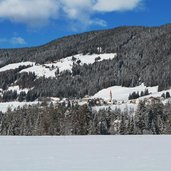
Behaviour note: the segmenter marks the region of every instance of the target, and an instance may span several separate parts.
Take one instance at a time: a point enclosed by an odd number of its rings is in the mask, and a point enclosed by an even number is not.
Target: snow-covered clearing
[[[64,58],[55,62],[47,64],[41,65],[34,65],[31,67],[23,70],[20,72],[34,72],[37,77],[40,77],[45,76],[47,78],[51,77],[55,77],[55,73],[57,70],[58,67],[60,73],[66,70],[70,70],[71,71],[74,64],[74,63],[78,63],[76,62],[80,61],[80,65],[87,64],[91,64],[95,63],[97,57],[99,57],[98,63],[99,62],[103,60],[107,60],[115,58],[118,55],[115,53],[110,53],[108,54],[98,54],[86,55],[80,54]]]
[[[164,92],[166,95],[166,92],[169,92],[171,95],[171,89],[167,89],[169,90],[164,90],[159,92],[155,92],[149,95],[142,97],[138,98],[141,100],[145,99],[144,98],[157,97],[161,97],[161,96]]]
[[[148,89],[149,91],[149,93],[158,93],[158,86],[152,87],[147,87],[143,84],[139,85],[141,86],[133,87],[129,87],[113,86],[106,89],[104,89],[95,94],[92,98],[98,98],[109,99],[110,97],[110,91],[112,92],[113,98],[113,99],[123,101],[121,100],[125,101],[128,100],[129,94],[134,93],[132,92],[137,92],[141,93],[141,91],[145,91],[145,89]]]
[[[34,62],[27,62],[13,63],[0,68],[0,72],[7,71],[7,70],[16,69],[20,67],[21,66],[26,66],[31,65],[31,67],[24,69],[21,71],[19,72],[29,72],[36,73],[34,74],[38,77],[42,77],[44,76],[47,78],[51,77],[55,77],[55,73],[57,70],[58,67],[60,73],[66,70],[67,70],[71,71],[74,64],[74,63],[77,64],[79,63],[81,65],[87,64],[92,64],[96,62],[100,62],[100,61],[113,59],[118,55],[115,53],[107,53],[105,54],[94,54],[90,55],[90,54],[85,55],[81,54],[70,56],[59,60],[52,63],[44,64],[45,65],[37,64]]]
[[[2,112],[6,112],[8,109],[9,107],[12,111],[13,110],[18,107],[23,107],[25,105],[31,105],[38,104],[38,101],[32,102],[17,102],[13,101],[15,102],[8,102],[0,103],[0,111]]]
[[[171,89],[158,92],[158,86],[152,87],[147,87],[143,84],[140,85],[140,86],[129,88],[131,87],[126,87],[116,86],[110,87],[106,89],[103,89],[97,93],[93,96],[90,98],[101,98],[107,100],[110,98],[110,90],[112,93],[113,99],[116,100],[117,100],[117,104],[112,104],[108,105],[96,106],[92,108],[97,111],[98,111],[101,109],[107,109],[110,107],[112,110],[119,109],[123,112],[126,111],[133,113],[136,111],[138,104],[140,100],[148,99],[151,97],[161,97],[162,94],[168,92],[171,94]],[[129,99],[128,101],[129,94],[133,93],[134,92],[138,92],[145,91],[145,89],[148,89],[150,94],[151,95],[144,96],[139,98],[135,100],[135,103],[130,103]],[[171,101],[170,97],[169,99],[164,99],[166,100],[161,99],[163,104],[165,104]],[[133,99],[132,101],[134,101]]]
[[[29,62],[13,63],[0,68],[0,72],[7,71],[7,70],[16,69],[20,67],[21,66],[26,66],[31,65],[31,67],[24,69],[21,71],[19,72],[29,72],[36,73],[34,74],[38,77],[42,77],[44,76],[47,78],[51,77],[55,77],[55,73],[58,67],[60,73],[66,70],[70,70],[71,71],[74,64],[75,62],[75,64],[79,63],[80,65],[87,64],[92,64],[96,62],[100,62],[100,61],[113,59],[118,55],[115,53],[107,53],[105,54],[91,54],[93,55],[87,54],[88,55],[79,54],[67,57],[59,60],[55,62],[42,65],[41,64],[37,64],[34,62]]]
[[[56,69],[54,69],[46,68],[44,64],[44,66],[39,64],[38,64],[36,65],[35,65],[26,69],[24,69],[21,71],[19,72],[21,73],[26,72],[30,73],[28,72],[34,73],[36,73],[34,74],[38,77],[41,77],[45,76],[45,78],[55,77],[55,75]]]
[[[1,68],[0,67],[0,72],[4,72],[5,71],[19,68],[21,66],[26,66],[33,65],[36,63],[30,62],[22,62],[18,63],[15,63],[7,65]]]
[[[0,158],[0,167],[2,171],[170,171],[171,165],[171,136],[87,136],[69,137],[64,137],[0,137],[0,149],[1,153]]]
[[[90,54],[85,55],[81,54],[76,55],[65,58],[64,58],[60,60],[55,63],[48,64],[44,64],[47,66],[52,67],[53,64],[54,67],[58,67],[60,72],[64,71],[65,70],[70,70],[70,72],[73,66],[73,63],[77,63],[80,59],[80,65],[87,64],[91,64],[95,63],[96,58],[99,57],[98,63],[99,62],[105,60],[107,60],[115,58],[117,55],[114,53],[110,53],[108,54],[96,54],[88,55]]]
[[[17,91],[17,92],[19,95],[21,91],[22,92],[29,93],[27,92],[31,89],[24,88],[26,89],[20,89],[18,85],[16,86],[12,86],[8,87],[8,91]]]

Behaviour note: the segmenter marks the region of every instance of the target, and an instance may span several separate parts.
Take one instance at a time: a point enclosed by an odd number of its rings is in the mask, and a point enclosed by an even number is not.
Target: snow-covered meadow
[[[72,70],[74,63],[76,63],[77,65],[78,61],[80,65],[87,64],[91,64],[105,60],[110,60],[114,59],[117,55],[116,53],[107,53],[105,54],[91,54],[93,55],[87,54],[88,55],[79,54],[72,56],[67,57],[59,60],[52,63],[48,63],[43,65],[39,64],[37,64],[34,62],[23,62],[10,64],[0,68],[0,72],[7,71],[7,70],[16,69],[20,67],[21,66],[29,66],[29,65],[31,66],[27,68],[20,71],[21,73],[24,72],[29,72],[36,73],[34,74],[38,77],[42,77],[44,76],[47,78],[52,77],[56,77],[55,74],[55,73],[58,67],[60,73],[66,70]]]
[[[139,101],[146,99],[148,99],[151,97],[157,98],[161,98],[161,102],[164,104],[171,102],[171,98],[166,99],[162,99],[161,97],[163,93],[169,92],[171,95],[171,89],[165,90],[158,92],[158,86],[150,87],[145,86],[143,82],[142,84],[136,87],[131,87],[113,86],[106,89],[103,89],[98,92],[93,96],[90,98],[101,98],[107,100],[110,98],[110,92],[112,92],[112,96],[113,100],[117,100],[118,103],[105,106],[107,105],[96,106],[92,108],[97,111],[98,111],[101,109],[108,109],[110,106],[110,109],[114,110],[116,109],[120,109],[122,112],[127,111],[131,113],[134,113],[137,109],[137,108]],[[128,101],[129,94],[131,94],[134,92],[138,92],[145,91],[147,88],[150,94],[145,96],[139,97],[140,98],[136,99],[136,103],[130,103],[129,99]]]
[[[2,72],[10,70],[19,68],[21,66],[26,66],[33,65],[36,63],[32,62],[22,62],[18,63],[15,63],[9,64],[1,68],[0,67],[0,72]]]
[[[148,89],[149,93],[150,93],[152,94],[148,96],[153,96],[154,92],[156,95],[158,92],[158,86],[152,87],[146,87],[143,83],[139,86],[135,87],[130,87],[114,86],[110,87],[106,89],[103,89],[95,94],[92,98],[98,98],[109,99],[110,91],[112,92],[113,98],[113,99],[122,101],[123,99],[123,101],[128,100],[129,94],[134,93],[132,92],[137,92],[141,93],[141,91],[145,91],[145,89]]]
[[[0,137],[0,170],[5,171],[170,171],[171,167],[171,136],[86,136],[82,137],[82,136],[77,137],[73,136],[74,137]]]
[[[114,53],[111,53],[107,54],[98,54],[86,55],[80,54],[64,58],[52,63],[41,65],[35,65],[26,69],[25,69],[20,72],[34,72],[37,77],[40,77],[45,76],[47,78],[51,77],[55,77],[55,73],[57,68],[59,69],[59,73],[64,71],[67,70],[71,71],[73,67],[74,63],[80,62],[80,65],[86,64],[88,64],[86,65],[95,63],[97,58],[99,57],[98,63],[99,62],[103,60],[107,60],[115,58],[117,55]]]
[[[7,70],[19,68],[21,66],[28,66],[28,68],[26,68],[20,71],[20,73],[25,72],[30,72],[34,73],[38,77],[36,78],[43,77],[43,76],[47,78],[54,77],[56,77],[56,73],[57,69],[59,69],[59,73],[68,70],[72,71],[73,64],[77,64],[78,60],[80,65],[87,64],[91,64],[105,60],[110,60],[114,59],[117,55],[116,53],[107,53],[105,54],[91,54],[82,55],[84,54],[79,54],[72,56],[67,57],[54,62],[53,63],[37,64],[34,62],[27,62],[15,63],[7,65],[1,68],[0,67],[0,72],[7,71]],[[117,108],[121,109],[122,111],[129,110],[136,110],[137,106],[138,103],[134,104],[130,104],[128,100],[129,94],[131,94],[134,92],[138,92],[145,91],[147,88],[150,94],[151,95],[141,97],[137,100],[143,100],[144,98],[157,97],[161,97],[162,93],[166,93],[166,91],[164,91],[158,92],[158,86],[152,87],[146,87],[142,82],[142,84],[136,87],[127,87],[115,86],[104,89],[101,90],[91,97],[89,98],[101,98],[107,101],[110,97],[110,92],[112,92],[112,96],[113,100],[117,100],[119,102],[115,105],[101,106],[96,107],[93,109],[97,110],[110,107],[113,111],[116,107]],[[6,103],[0,103],[0,111],[5,112],[6,112],[9,106],[12,110],[17,107],[25,105],[25,104],[29,105],[31,104],[25,102],[21,103],[17,102],[10,102]],[[28,89],[20,89],[18,85],[14,85],[16,84],[14,82],[9,88],[8,86],[8,90],[17,91],[18,95],[22,91],[26,92],[26,93],[30,90]],[[1,88],[0,90],[0,95],[2,96],[3,95],[3,91]],[[171,89],[170,90],[166,90],[171,93]],[[168,101],[163,101],[164,104]]]
[[[20,102],[15,101],[11,102],[4,102],[0,103],[0,111],[6,113],[4,112],[8,112],[7,111],[10,107],[10,110],[13,110],[17,108],[18,107],[22,107],[26,105],[28,106],[29,105],[34,105],[38,104],[38,101],[30,102]]]
[[[119,109],[123,112],[126,111],[131,111],[131,113],[134,113],[136,111],[138,103],[130,103],[128,100],[129,94],[133,93],[135,90],[135,92],[140,91],[138,92],[145,91],[145,89],[148,89],[151,94],[149,95],[138,98],[138,100],[143,100],[144,98],[157,97],[161,97],[162,94],[168,92],[171,94],[171,89],[158,92],[158,86],[152,87],[147,87],[143,84],[139,85],[141,86],[133,87],[126,87],[116,86],[110,87],[106,89],[103,89],[95,94],[94,96],[90,97],[91,98],[101,98],[106,100],[109,99],[110,95],[110,91],[111,91],[113,96],[113,100],[117,100],[118,102],[118,104],[105,105],[93,107],[94,110],[106,109],[110,107],[112,110]],[[25,105],[33,105],[38,103],[38,101],[36,101],[31,103],[29,102],[12,102],[0,103],[0,111],[5,112],[6,112],[9,107],[13,110],[19,106],[21,107]],[[16,90],[18,94],[22,91],[24,91],[27,93],[29,89],[19,89],[19,86],[12,86],[7,89],[9,90]],[[57,101],[59,101],[59,98],[51,98],[54,103]],[[164,104],[171,100],[169,99],[165,99],[167,100],[162,100],[163,104]],[[80,102],[79,105],[85,104]],[[121,102],[123,101],[124,103]]]

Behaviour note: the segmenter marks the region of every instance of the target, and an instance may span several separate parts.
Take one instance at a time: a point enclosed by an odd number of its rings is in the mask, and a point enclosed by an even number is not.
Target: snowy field
[[[95,63],[97,57],[100,57],[98,61],[99,62],[105,60],[110,60],[114,59],[117,55],[116,53],[110,53],[108,54],[98,54],[86,55],[80,54],[64,58],[52,63],[41,65],[35,65],[26,69],[24,69],[20,72],[34,72],[37,77],[41,77],[45,76],[47,78],[51,77],[55,77],[56,68],[58,68],[60,73],[66,70],[72,71],[72,70],[74,63],[77,63],[77,61],[80,61],[80,65],[87,64],[91,64]],[[75,61],[73,61],[73,56],[75,59]],[[50,68],[52,69],[49,69]]]
[[[85,136],[83,137],[78,137],[0,137],[0,170],[5,171],[170,171],[171,167],[171,136]]]
[[[0,72],[4,72],[5,71],[19,68],[20,66],[24,66],[33,65],[36,63],[30,62],[22,62],[18,63],[15,63],[7,65],[1,68],[0,67]]]
[[[152,87],[146,87],[143,82],[140,86],[134,87],[130,87],[114,86],[110,87],[106,89],[103,89],[94,95],[92,98],[98,98],[109,99],[110,91],[111,91],[113,95],[113,99],[118,100],[128,100],[129,94],[132,94],[133,92],[137,92],[141,93],[141,91],[145,91],[145,89],[148,89],[149,93],[156,94],[157,97],[158,93],[158,86]],[[150,95],[148,96],[152,96],[154,95]]]
[[[38,104],[38,101],[33,101],[35,102],[8,102],[0,103],[0,111],[3,112],[7,112],[7,111],[9,107],[12,111],[13,110],[18,107],[22,107],[26,105],[34,105]]]
[[[29,72],[36,73],[34,74],[38,77],[42,77],[45,76],[46,78],[55,77],[55,73],[58,67],[60,73],[66,70],[72,71],[73,65],[77,64],[78,60],[80,65],[88,64],[86,65],[91,64],[105,60],[110,60],[114,59],[117,55],[116,53],[107,53],[105,54],[91,54],[93,55],[86,54],[88,55],[79,54],[72,56],[67,57],[59,60],[52,63],[45,64],[43,65],[37,64],[34,62],[23,62],[10,64],[0,68],[0,72],[3,72],[8,70],[20,68],[18,67],[22,66],[26,66],[30,65],[32,67],[29,67],[20,71],[20,73],[25,72]],[[96,59],[99,58],[98,60]]]

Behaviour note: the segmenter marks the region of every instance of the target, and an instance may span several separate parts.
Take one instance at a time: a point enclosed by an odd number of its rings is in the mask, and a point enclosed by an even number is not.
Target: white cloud
[[[65,18],[69,19],[72,23],[78,23],[76,24],[72,24],[73,27],[76,27],[73,25],[77,25],[77,26],[79,25],[78,21],[79,22],[81,23],[81,27],[84,27],[88,25],[91,25],[93,21],[91,18],[92,11],[91,8],[91,0],[61,0],[61,8],[64,14]]]
[[[84,25],[90,25],[95,24],[102,25],[106,25],[105,21],[95,18],[94,17],[96,13],[114,12],[121,11],[125,11],[132,10],[139,6],[139,4],[144,0],[0,0],[0,19],[8,19],[14,22],[17,22],[24,23],[30,26],[39,26],[45,24],[50,20],[52,19],[56,20],[60,17],[63,17],[68,20],[72,22],[79,22],[83,24]]]
[[[12,37],[10,40],[11,44],[16,45],[22,45],[26,44],[26,41],[21,37]]]
[[[0,38],[0,44],[8,43],[14,45],[23,45],[27,44],[24,38],[17,36],[19,37],[5,38]]]
[[[0,18],[8,19],[15,22],[25,23],[32,26],[37,25],[35,26],[45,24],[48,20],[52,18],[56,18],[58,15],[58,1],[54,0],[0,0]]]
[[[93,8],[95,11],[104,12],[120,11],[125,11],[132,10],[138,6],[141,2],[143,0],[107,0],[109,1],[105,0],[98,0],[96,4],[95,4]]]

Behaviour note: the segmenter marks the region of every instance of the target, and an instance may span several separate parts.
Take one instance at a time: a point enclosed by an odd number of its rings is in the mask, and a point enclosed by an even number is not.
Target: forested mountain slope
[[[30,66],[22,66],[16,69],[0,72],[0,88],[5,89],[12,84],[16,84],[23,88],[32,88],[29,92],[33,99],[44,96],[69,97],[82,97],[86,95],[93,95],[100,90],[111,86],[118,85],[129,87],[137,86],[144,82],[146,86],[159,86],[159,90],[169,89],[171,85],[171,26],[170,24],[159,27],[121,27],[109,30],[97,31],[70,36],[55,40],[45,45],[38,47],[18,49],[0,49],[0,63],[2,67],[8,64],[20,62],[34,62],[40,65],[51,63],[60,59],[79,54],[97,54],[97,55],[110,53],[117,54],[115,58],[82,65],[79,63],[73,66],[71,71],[64,71],[62,72],[54,78],[36,77],[33,70],[33,73],[21,72],[24,68],[32,67]],[[101,49],[99,52],[99,46]]]

